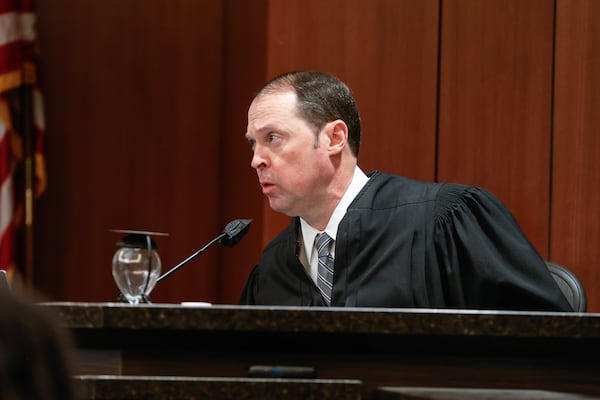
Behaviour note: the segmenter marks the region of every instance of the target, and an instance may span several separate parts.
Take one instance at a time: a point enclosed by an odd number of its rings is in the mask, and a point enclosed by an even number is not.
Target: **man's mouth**
[[[261,187],[263,191],[263,193],[265,193],[275,186],[273,183],[266,181],[262,181],[260,182],[259,182]]]

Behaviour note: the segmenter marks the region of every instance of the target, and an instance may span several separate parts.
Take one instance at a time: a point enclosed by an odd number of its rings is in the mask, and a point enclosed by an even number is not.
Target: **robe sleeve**
[[[450,307],[463,308],[488,309],[562,311],[573,311],[560,289],[552,277],[544,261],[529,241],[508,209],[491,193],[480,188],[467,186],[446,184],[440,191],[436,205],[434,228],[435,258],[444,283],[445,296]]]
[[[258,283],[258,266],[255,266],[250,273],[241,292],[239,300],[239,305],[256,305],[255,295],[256,287]]]

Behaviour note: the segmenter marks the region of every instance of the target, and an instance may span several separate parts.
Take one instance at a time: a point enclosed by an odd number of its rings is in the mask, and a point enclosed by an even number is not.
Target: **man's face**
[[[323,131],[317,137],[311,128],[296,112],[297,97],[293,91],[286,91],[261,95],[254,100],[248,111],[248,124],[246,136],[253,150],[252,167],[256,169],[260,185],[269,202],[272,209],[290,216],[298,216],[306,218],[316,208],[320,208],[320,200],[324,200],[332,166],[327,152],[326,137]]]

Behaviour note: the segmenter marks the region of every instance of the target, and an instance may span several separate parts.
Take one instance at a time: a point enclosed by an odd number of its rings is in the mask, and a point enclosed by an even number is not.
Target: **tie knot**
[[[315,244],[319,255],[326,254],[330,253],[329,252],[329,245],[332,240],[332,238],[326,233],[318,233],[315,239]]]

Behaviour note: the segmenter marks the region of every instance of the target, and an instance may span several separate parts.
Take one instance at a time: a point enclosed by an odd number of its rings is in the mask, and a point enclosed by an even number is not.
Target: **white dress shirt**
[[[352,180],[348,188],[335,209],[324,231],[317,230],[311,226],[304,220],[300,217],[302,241],[299,258],[301,262],[314,282],[317,283],[318,271],[318,255],[314,245],[316,235],[323,232],[327,233],[332,239],[330,251],[331,255],[335,258],[335,242],[339,224],[345,215],[349,206],[367,182],[369,178],[366,175],[357,165]]]

